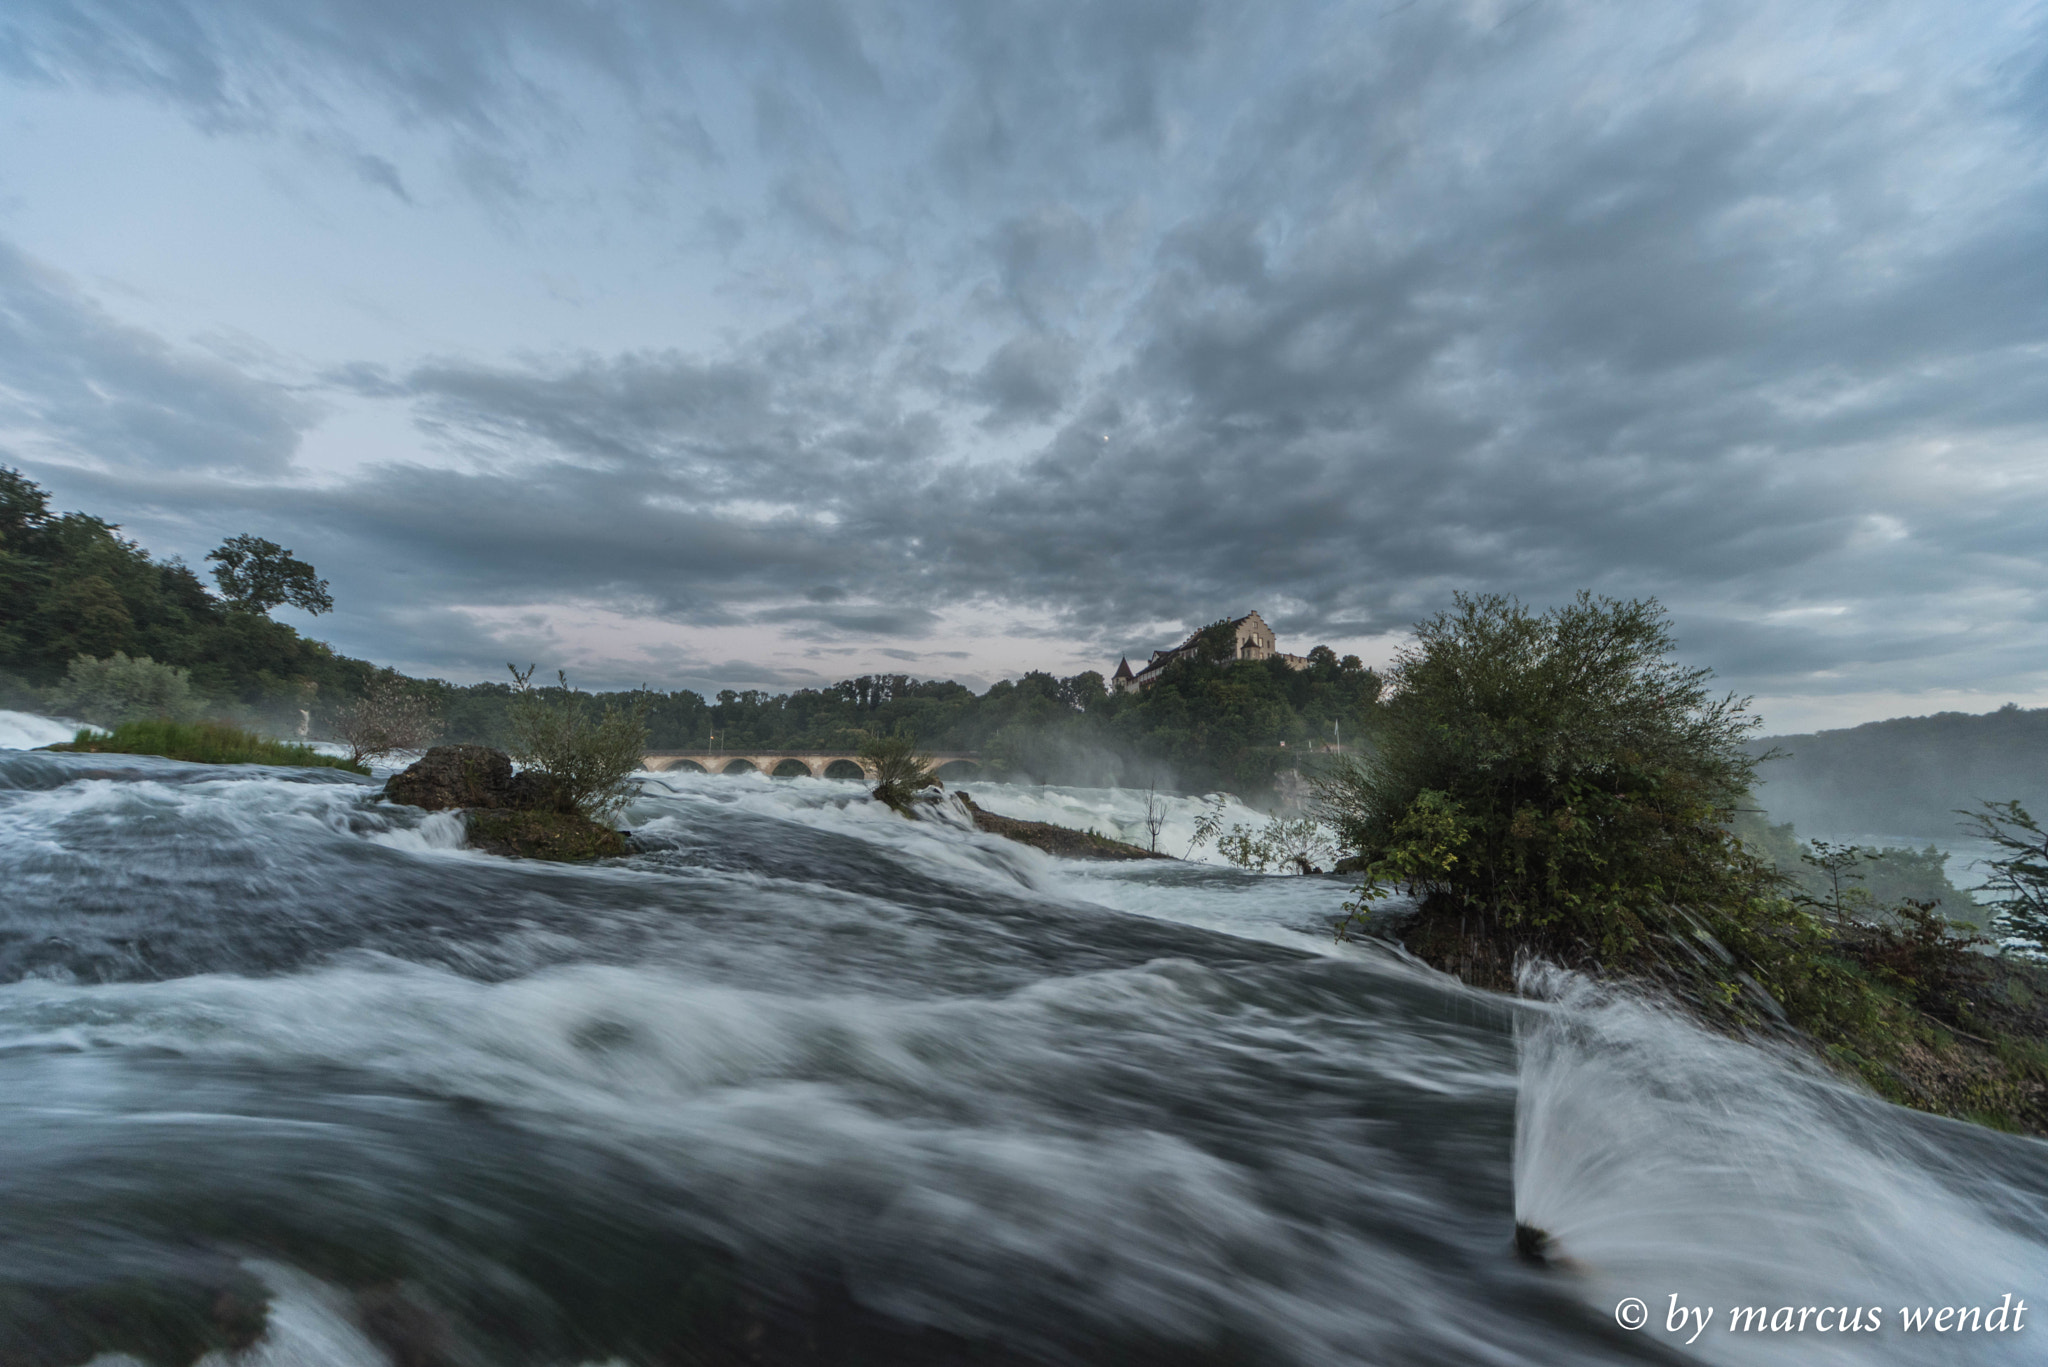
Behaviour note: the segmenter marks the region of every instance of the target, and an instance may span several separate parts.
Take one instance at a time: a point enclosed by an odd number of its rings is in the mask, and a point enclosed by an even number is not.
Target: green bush
[[[1331,863],[1334,853],[1328,831],[1319,821],[1308,817],[1291,819],[1275,816],[1261,829],[1255,832],[1241,824],[1233,824],[1228,831],[1217,837],[1217,849],[1227,861],[1249,871],[1263,873],[1273,869],[1283,869],[1302,874],[1320,871],[1322,865]]]
[[[929,757],[917,753],[914,737],[904,732],[887,737],[873,738],[864,742],[859,753],[871,768],[875,778],[874,797],[899,812],[908,813],[918,793],[940,785]]]
[[[152,719],[187,721],[196,719],[204,704],[191,692],[188,669],[158,663],[147,656],[130,657],[117,651],[103,660],[81,655],[71,660],[64,678],[52,691],[52,701],[58,708],[100,726],[115,726],[125,722]]]
[[[647,743],[646,706],[637,694],[625,705],[607,701],[600,711],[589,697],[569,688],[564,674],[558,670],[558,688],[537,690],[530,685],[533,666],[522,672],[510,666],[516,684],[508,718],[512,735],[511,754],[521,765],[553,779],[563,804],[593,821],[610,822],[637,790],[630,776],[641,769]]]
[[[1869,852],[1815,842],[1800,861],[1807,887],[1774,869],[1728,829],[1757,763],[1740,745],[1751,724],[1741,701],[1707,694],[1707,671],[1677,667],[1660,607],[1581,597],[1571,606],[1534,617],[1506,598],[1467,598],[1417,628],[1416,644],[1398,660],[1369,759],[1331,774],[1321,786],[1325,809],[1363,865],[1366,881],[1339,934],[1364,914],[1369,898],[1398,886],[1421,896],[1421,908],[1395,932],[1422,959],[1484,987],[1513,989],[1520,957],[1534,953],[1576,969],[1660,983],[1701,1018],[1737,1032],[1787,1031],[1891,1099],[1941,1113],[2048,1134],[2048,1069],[2042,1068],[2042,1019],[2025,1008],[2028,966],[1971,952],[1983,942],[1956,934],[1929,898],[1884,905],[1856,882]],[[1893,881],[1926,885],[1940,864],[1924,854],[1905,861]],[[2039,833],[2021,825],[2007,835],[2027,866]],[[2000,807],[1992,814],[2017,827],[2020,814]]]
[[[1507,597],[1458,595],[1454,608],[1417,625],[1415,643],[1399,654],[1367,758],[1334,768],[1318,785],[1325,813],[1346,846],[1364,857],[1368,891],[1404,887],[1484,933],[1504,932],[1523,945],[1586,960],[1622,962],[1641,951],[1671,907],[1742,906],[1768,887],[1769,871],[1742,850],[1724,824],[1751,784],[1756,763],[1741,743],[1757,723],[1740,699],[1708,695],[1709,671],[1676,665],[1664,610],[1652,600],[1623,603],[1582,594],[1572,605],[1535,615]]]
[[[146,754],[191,762],[211,764],[254,764],[308,767],[332,767],[363,774],[369,771],[346,759],[321,754],[309,746],[276,741],[237,727],[217,722],[185,723],[162,720],[124,722],[109,732],[80,730],[72,743],[50,746],[52,750],[95,753]]]

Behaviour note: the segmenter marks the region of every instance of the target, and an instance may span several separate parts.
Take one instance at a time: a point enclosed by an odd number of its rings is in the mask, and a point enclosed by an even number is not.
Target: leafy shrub
[[[1254,832],[1242,824],[1235,824],[1217,839],[1218,851],[1232,864],[1250,871],[1263,873],[1273,869],[1289,869],[1304,874],[1317,870],[1333,858],[1334,848],[1329,833],[1321,823],[1313,818],[1288,819],[1275,816],[1261,830]]]
[[[256,764],[307,767],[333,767],[359,773],[368,772],[352,761],[323,754],[309,746],[278,741],[220,722],[184,723],[161,720],[125,722],[108,732],[81,730],[71,743],[49,747],[54,750],[95,753],[149,754],[190,762],[213,764]]]
[[[508,715],[512,734],[511,754],[522,765],[554,781],[563,804],[593,821],[611,822],[637,789],[630,776],[640,770],[647,745],[646,704],[637,694],[627,705],[607,702],[599,712],[590,698],[569,688],[565,674],[558,671],[559,688],[535,689],[530,684],[533,666],[522,672],[510,666],[516,684]]]
[[[930,759],[916,752],[915,737],[900,733],[889,737],[872,738],[864,742],[859,753],[871,769],[876,781],[873,796],[897,811],[908,813],[917,794],[940,785]]]
[[[104,727],[148,718],[184,722],[196,718],[203,702],[191,692],[188,669],[159,663],[147,656],[130,657],[118,651],[103,660],[81,655],[71,661],[64,679],[54,689],[53,702],[61,709]]]
[[[1753,781],[1755,764],[1741,741],[1758,723],[1740,699],[1708,695],[1709,670],[1679,667],[1663,609],[1652,600],[1622,603],[1582,593],[1572,605],[1535,615],[1507,597],[1458,595],[1454,608],[1421,623],[1392,670],[1393,697],[1382,709],[1367,758],[1338,766],[1318,786],[1325,813],[1366,864],[1368,893],[1402,886],[1466,924],[1578,960],[1619,962],[1641,950],[1668,908],[1741,906],[1768,887],[1769,873],[1736,842],[1723,824]]]
[[[1520,958],[1532,953],[1600,974],[1622,973],[1660,983],[1703,1018],[1740,1032],[1787,1031],[1891,1099],[1942,1113],[2048,1133],[2048,1078],[2040,1018],[2020,1008],[2019,963],[1983,956],[1923,899],[1885,906],[1856,883],[1867,852],[1818,842],[1803,861],[1811,892],[1760,859],[1726,827],[1757,763],[1739,745],[1750,724],[1740,700],[1708,697],[1705,672],[1673,665],[1662,610],[1652,602],[1620,603],[1581,595],[1573,606],[1535,617],[1505,598],[1467,598],[1418,628],[1416,645],[1402,656],[1370,758],[1333,774],[1321,788],[1327,809],[1364,861],[1366,881],[1340,934],[1388,887],[1407,887],[1423,904],[1396,932],[1419,957],[1481,986],[1513,988]],[[2041,836],[2003,807],[2019,900]],[[1927,860],[1904,876],[1925,881]]]

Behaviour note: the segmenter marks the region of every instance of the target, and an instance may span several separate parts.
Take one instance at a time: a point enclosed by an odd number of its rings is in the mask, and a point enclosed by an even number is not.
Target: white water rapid
[[[507,860],[463,849],[460,820],[378,802],[375,784],[337,773],[2,750],[0,780],[0,1362],[36,1367],[203,1359],[208,1367],[834,1363],[1397,1364],[1679,1362],[2035,1363],[2048,1358],[2032,1307],[2048,1293],[2048,1145],[1897,1110],[1759,1049],[1709,1037],[1649,1007],[1554,977],[1529,1004],[1470,991],[1375,945],[1335,942],[1329,926],[1352,889],[1335,877],[1259,877],[1203,862],[1069,863],[946,820],[904,821],[849,783],[652,775],[627,814],[638,852],[590,867]],[[967,785],[990,811],[1142,837],[1143,793]],[[1877,1332],[1730,1331],[1732,1306],[1882,1306]],[[1906,1332],[1900,1306],[1989,1306],[2010,1291],[2030,1306],[2022,1331]],[[1516,1218],[1549,1230],[1570,1266],[1534,1266],[1514,1256]],[[1694,1342],[1666,1329],[1668,1295],[1716,1313]],[[1201,804],[1173,799],[1160,846],[1182,854]],[[30,723],[0,716],[0,741],[45,743]],[[1634,1296],[1649,1309],[1643,1328],[1618,1326],[1614,1307]]]

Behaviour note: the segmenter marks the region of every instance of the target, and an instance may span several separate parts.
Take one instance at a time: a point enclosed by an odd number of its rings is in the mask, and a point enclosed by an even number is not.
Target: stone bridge
[[[775,777],[807,776],[872,781],[872,768],[853,752],[815,752],[796,750],[768,750],[760,751],[651,751],[643,754],[642,767],[653,772],[680,771],[725,774],[763,773]],[[941,778],[951,779],[980,773],[981,759],[972,753],[942,752],[927,756]]]

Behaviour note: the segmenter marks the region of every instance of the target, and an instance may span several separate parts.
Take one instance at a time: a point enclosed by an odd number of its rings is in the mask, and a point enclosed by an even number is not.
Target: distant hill
[[[1903,834],[1937,839],[1956,830],[1955,808],[1972,809],[1981,799],[2018,799],[2038,817],[2048,815],[2048,709],[2023,709],[2011,704],[1989,714],[1944,713],[1887,720],[1845,729],[1761,739],[1750,744],[1754,754],[1777,748],[1786,755],[1761,767],[1764,782],[1757,796],[1774,821],[1793,821],[1803,832]]]

